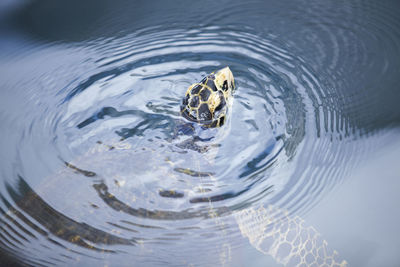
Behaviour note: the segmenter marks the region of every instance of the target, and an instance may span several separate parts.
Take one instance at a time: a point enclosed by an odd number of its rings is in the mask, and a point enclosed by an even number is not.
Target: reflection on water
[[[56,3],[49,1],[20,1],[18,5],[1,5],[0,50],[2,75],[0,109],[2,160],[0,195],[0,248],[5,256],[27,266],[81,265],[130,266],[133,262],[139,265],[240,265],[234,258],[252,249],[263,253],[258,257],[270,258],[277,264],[295,265],[299,262],[345,266],[346,260],[340,257],[340,247],[330,248],[317,230],[303,221],[302,217],[313,212],[313,208],[348,177],[355,166],[375,150],[378,144],[369,142],[369,138],[397,125],[400,115],[398,107],[399,29],[400,20],[394,3],[344,3],[288,1],[276,3],[231,1],[222,5],[211,1],[186,5],[176,1],[167,5],[163,1],[139,4],[99,1]],[[219,129],[202,129],[197,124],[183,129],[179,106],[188,86],[200,80],[209,73],[229,65],[234,75],[237,88],[228,121]]]

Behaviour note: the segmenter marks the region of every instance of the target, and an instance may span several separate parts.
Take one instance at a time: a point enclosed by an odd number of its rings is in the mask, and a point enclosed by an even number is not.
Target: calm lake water
[[[3,265],[28,266],[283,266],[400,266],[399,224],[400,152],[400,1],[394,1],[107,1],[63,1],[10,0],[0,3],[0,171],[0,259]],[[188,87],[209,73],[229,65],[235,78],[236,88],[228,121],[220,129],[202,129],[196,125],[192,135],[176,135],[181,122],[180,105]],[[181,146],[194,138],[201,151]]]

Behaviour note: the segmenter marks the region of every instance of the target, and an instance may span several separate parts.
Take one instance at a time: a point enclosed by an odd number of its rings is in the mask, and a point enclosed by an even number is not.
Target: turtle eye
[[[219,126],[222,126],[224,124],[225,120],[225,116],[222,116],[219,121]]]
[[[222,87],[222,90],[227,91],[228,89],[228,84],[227,80],[225,80]]]

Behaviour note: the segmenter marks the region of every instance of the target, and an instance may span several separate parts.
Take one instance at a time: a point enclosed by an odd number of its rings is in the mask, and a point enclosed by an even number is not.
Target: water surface
[[[399,120],[400,19],[397,2],[373,2],[294,1],[272,2],[209,1],[188,4],[184,1],[125,2],[109,3],[102,1],[55,3],[51,1],[21,1],[0,6],[1,103],[0,108],[1,135],[0,244],[4,260],[28,266],[91,266],[228,265],[281,265],[336,263],[346,265],[368,264],[350,253],[343,240],[327,244],[337,226],[326,227],[324,222],[341,220],[337,214],[322,211],[321,204],[340,195],[355,178],[354,173],[379,157],[376,152],[396,139]],[[181,145],[191,137],[175,134],[180,121],[179,106],[188,86],[200,80],[208,73],[229,65],[234,75],[237,87],[227,123],[219,130],[196,130],[203,153]],[[362,195],[367,199],[354,206],[362,211],[374,196]],[[381,239],[380,252],[391,246],[390,240]],[[381,221],[396,219],[398,213],[393,211]],[[345,209],[346,204],[337,200],[336,210]],[[378,195],[376,209],[385,209]]]

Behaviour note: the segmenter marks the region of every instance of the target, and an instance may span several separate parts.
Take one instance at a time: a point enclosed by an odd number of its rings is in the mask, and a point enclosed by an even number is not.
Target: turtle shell
[[[207,127],[217,127],[222,126],[225,120],[226,106],[225,94],[223,93],[222,89],[218,88],[215,82],[215,75],[212,73],[204,78],[201,82],[191,85],[187,91],[182,103],[181,110],[182,116],[191,121],[199,123]]]

